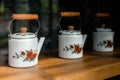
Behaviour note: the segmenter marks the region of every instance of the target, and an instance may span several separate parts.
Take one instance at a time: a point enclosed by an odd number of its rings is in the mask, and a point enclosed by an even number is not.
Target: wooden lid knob
[[[21,33],[26,33],[27,32],[27,28],[25,27],[21,27],[20,30]]]
[[[106,25],[105,24],[101,24],[101,27],[104,28],[105,28]]]
[[[74,26],[70,25],[69,27],[68,25],[68,30],[74,30]]]

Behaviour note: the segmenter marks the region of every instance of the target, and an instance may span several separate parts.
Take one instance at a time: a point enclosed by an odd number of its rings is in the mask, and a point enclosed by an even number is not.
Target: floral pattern
[[[105,46],[105,48],[111,48],[113,46],[113,42],[111,40],[108,40],[100,42],[96,45],[99,46]]]
[[[72,44],[74,45],[65,46],[63,49],[63,51],[67,51],[71,50],[73,54],[74,53],[79,54],[80,53],[82,49],[79,44]]]
[[[12,56],[12,58],[19,59],[19,58],[23,58],[23,61],[30,61],[28,62],[33,61],[34,61],[35,57],[36,59],[37,54],[35,52],[37,51],[33,51],[31,48],[31,50],[21,51],[18,53],[14,53],[16,54]]]

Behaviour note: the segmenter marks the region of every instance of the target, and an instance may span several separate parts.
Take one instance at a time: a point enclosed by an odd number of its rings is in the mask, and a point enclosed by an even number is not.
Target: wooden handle
[[[60,13],[61,17],[69,17],[80,16],[80,12],[62,12]]]
[[[111,15],[108,13],[96,13],[96,16],[101,17],[109,17]]]
[[[12,17],[13,19],[18,20],[37,20],[38,19],[38,15],[36,14],[13,14]]]

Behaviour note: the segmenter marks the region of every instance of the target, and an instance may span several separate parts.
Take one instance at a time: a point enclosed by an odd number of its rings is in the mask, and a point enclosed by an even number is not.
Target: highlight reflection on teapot
[[[8,27],[8,31],[10,32],[9,36],[8,45],[9,45],[8,64],[13,67],[30,67],[36,65],[38,62],[38,56],[39,54],[45,39],[45,37],[41,37],[38,42],[37,34],[40,28],[40,23],[38,19],[38,15],[36,14],[13,14],[12,17],[14,19],[10,21],[10,23]],[[21,27],[20,29],[20,33],[15,33],[13,34],[10,28],[11,25],[14,20],[34,20],[38,21],[39,26],[37,31],[35,33],[29,32],[27,32],[27,28],[25,27]]]

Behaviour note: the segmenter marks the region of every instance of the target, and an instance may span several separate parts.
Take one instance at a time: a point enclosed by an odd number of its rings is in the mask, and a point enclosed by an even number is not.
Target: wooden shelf
[[[107,52],[109,53],[101,52],[92,52],[88,51],[84,52],[84,54],[83,58],[75,59],[72,60],[68,59],[63,59],[58,57],[57,54],[58,54],[57,51],[53,51],[51,52],[47,51],[42,53],[39,58],[39,63],[35,66],[27,68],[15,68],[8,66],[7,61],[7,56],[0,56],[0,80],[102,80],[110,77],[115,76],[120,74],[120,58],[117,56],[116,58],[116,53],[118,56],[120,49],[117,49],[113,52]]]

